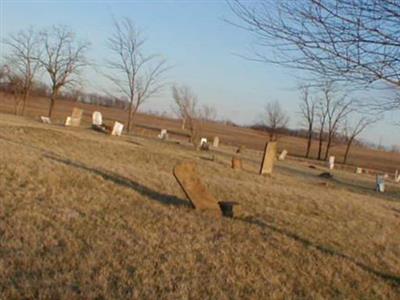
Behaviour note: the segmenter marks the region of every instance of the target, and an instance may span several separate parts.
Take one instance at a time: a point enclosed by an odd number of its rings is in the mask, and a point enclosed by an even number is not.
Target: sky
[[[175,83],[189,85],[198,97],[200,103],[211,105],[217,109],[219,119],[228,119],[245,126],[261,120],[265,105],[270,101],[279,101],[290,117],[289,127],[297,128],[301,127],[298,107],[300,102],[297,88],[301,71],[288,70],[281,67],[247,60],[242,57],[251,55],[251,46],[254,41],[252,35],[224,21],[235,19],[224,0],[204,1],[128,1],[54,0],[40,1],[0,0],[0,40],[30,26],[40,29],[56,24],[68,25],[81,39],[88,40],[91,44],[88,55],[94,66],[86,69],[82,77],[82,84],[87,91],[113,91],[115,87],[103,76],[106,70],[99,68],[110,55],[107,45],[107,39],[113,32],[113,17],[130,17],[146,37],[146,51],[163,55],[171,67],[167,74],[167,82],[171,85]],[[399,112],[390,112],[385,115],[385,119],[363,133],[362,138],[375,143],[381,142],[386,145],[400,144],[400,128],[393,125],[400,116]],[[170,111],[172,103],[171,89],[167,87],[159,96],[149,99],[142,109],[156,111]],[[7,49],[1,44],[0,57],[4,57]],[[384,97],[384,95],[373,93],[371,97]]]

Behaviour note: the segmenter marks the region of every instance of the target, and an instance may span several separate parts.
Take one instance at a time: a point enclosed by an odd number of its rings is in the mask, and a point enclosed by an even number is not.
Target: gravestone
[[[287,150],[283,150],[279,156],[279,158],[277,158],[281,161],[284,161],[288,153],[288,151]]]
[[[40,118],[42,123],[49,124],[51,124],[51,119],[48,117],[41,116]]]
[[[103,123],[102,116],[101,112],[97,111],[95,111],[94,113],[93,111],[92,118],[92,125],[99,126],[101,126]]]
[[[265,147],[263,158],[259,174],[261,175],[265,174],[269,175],[272,173],[274,164],[276,159],[277,149],[277,142],[268,142]]]
[[[168,138],[168,134],[166,129],[161,129],[161,131],[159,135],[158,136],[159,139],[163,140],[167,140]]]
[[[378,192],[382,192],[382,194],[385,190],[385,187],[384,176],[382,175],[376,175],[376,191]]]
[[[197,173],[196,166],[195,162],[184,162],[175,166],[174,171],[174,175],[179,184],[187,197],[195,209],[203,211],[215,216],[222,216],[221,211],[218,202],[214,197],[207,189],[201,181]]]
[[[209,143],[207,142],[207,138],[201,138],[200,143],[200,147],[205,143]]]
[[[362,174],[362,170],[363,172],[362,168],[357,167],[356,170],[356,174]]]
[[[83,110],[78,108],[73,108],[73,111],[71,117],[71,122],[70,126],[77,127],[81,126],[80,125],[83,113]]]
[[[214,136],[213,143],[213,147],[218,148],[219,146],[219,138],[217,135],[215,138]]]
[[[330,170],[333,170],[334,169],[335,157],[336,156],[331,156],[329,157],[328,166]]]
[[[400,177],[399,172],[400,171],[396,170],[394,177],[395,182],[398,183],[400,182]]]
[[[121,136],[123,129],[124,125],[123,124],[116,121],[115,120],[114,124],[111,134],[111,135],[120,136]]]
[[[72,120],[70,116],[69,115],[66,119],[65,124],[65,126],[71,126],[72,121],[70,120]]]
[[[232,157],[232,162],[231,160],[232,165],[232,169],[239,170],[243,169],[242,168],[242,161],[239,156],[236,155]]]

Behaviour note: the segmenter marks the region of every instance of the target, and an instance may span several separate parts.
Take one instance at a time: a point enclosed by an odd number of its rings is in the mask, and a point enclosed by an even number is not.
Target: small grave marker
[[[356,170],[356,174],[362,174],[363,171],[362,168],[357,167]]]
[[[166,129],[161,129],[161,131],[159,135],[158,136],[159,139],[163,140],[167,140],[168,138],[168,134]]]
[[[101,126],[103,123],[102,116],[101,112],[97,111],[95,111],[94,113],[93,111],[92,118],[92,125],[99,126]]]
[[[51,119],[48,117],[41,116],[40,118],[42,123],[49,124],[51,124]]]
[[[214,136],[213,143],[213,147],[218,148],[219,146],[219,138],[217,135],[215,138]]]
[[[382,192],[382,194],[385,190],[385,187],[384,176],[382,175],[376,175],[376,191],[378,192]]]
[[[333,170],[334,168],[335,160],[335,156],[331,156],[329,157],[328,166],[330,170]]]
[[[279,158],[277,158],[281,161],[284,161],[288,153],[288,151],[287,150],[283,150],[279,156]]]
[[[209,143],[207,142],[207,138],[201,138],[200,142],[200,146],[201,146],[205,143]]]
[[[71,122],[71,118],[69,115],[66,119],[65,124],[65,126],[71,126],[72,120]]]
[[[260,170],[260,175],[266,174],[269,175],[272,173],[274,164],[276,159],[277,147],[277,142],[268,142],[265,147],[263,158]]]
[[[218,202],[210,192],[209,192],[201,181],[197,173],[196,166],[195,162],[184,162],[175,166],[174,171],[174,175],[184,192],[195,209],[201,210],[218,217],[221,216],[221,211]]]
[[[116,121],[115,121],[111,134],[111,135],[120,136],[121,136],[123,129],[124,125],[123,124]]]

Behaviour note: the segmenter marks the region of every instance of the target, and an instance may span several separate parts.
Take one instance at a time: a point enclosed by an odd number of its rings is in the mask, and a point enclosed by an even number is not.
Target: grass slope
[[[386,194],[373,193],[373,177],[355,175],[335,170],[335,179],[327,183],[316,176],[323,170],[309,169],[307,164],[291,160],[279,163],[272,177],[258,176],[257,171],[261,153],[253,150],[245,150],[244,171],[233,171],[228,164],[234,149],[224,146],[215,153],[195,152],[186,144],[163,143],[154,139],[138,137],[110,137],[84,128],[76,129],[40,124],[31,120],[0,114],[0,298],[46,298],[79,299],[97,298],[188,299],[344,298],[400,298],[400,215],[399,188],[390,184]],[[242,203],[238,218],[217,220],[191,209],[172,174],[173,165],[185,159],[195,160],[208,188],[219,200],[233,200]]]

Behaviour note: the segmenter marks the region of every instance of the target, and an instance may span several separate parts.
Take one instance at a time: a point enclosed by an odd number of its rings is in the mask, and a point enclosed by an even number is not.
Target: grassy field
[[[263,149],[268,138],[266,134],[261,132],[245,128],[235,127],[217,123],[207,123],[203,126],[202,135],[211,139],[215,136],[219,136],[221,141],[227,145],[237,146],[241,145],[250,149],[259,150]],[[348,161],[349,166],[345,167],[353,171],[356,167],[360,167],[374,171],[386,172],[394,174],[395,170],[400,168],[400,153],[391,153],[363,148],[353,147]],[[94,110],[102,111],[105,121],[111,124],[116,120],[126,124],[127,113],[120,109],[114,108],[98,107],[94,105],[64,101],[57,101],[55,107],[53,118],[54,122],[63,124],[67,116],[71,114],[73,107],[77,106],[84,109],[84,122],[88,127],[91,123],[91,115]],[[187,132],[180,130],[180,121],[176,120],[142,114],[138,114],[136,120],[137,126],[134,133],[144,136],[154,136],[160,133],[160,128],[166,128],[174,138],[182,139],[186,139]],[[287,149],[292,157],[303,157],[306,149],[306,140],[302,138],[284,136],[280,139],[279,150]],[[29,100],[27,108],[27,116],[38,119],[42,115],[47,115],[49,99],[38,97]],[[0,112],[13,113],[13,102],[11,98],[4,94],[0,93]],[[332,149],[332,154],[335,155],[338,166],[343,159],[345,148],[343,145],[335,145]],[[317,142],[315,141],[312,148],[311,154],[316,158],[317,152]]]
[[[235,148],[226,144],[212,152],[196,152],[184,141],[161,142],[149,135],[113,137],[92,131],[85,125],[80,128],[68,128],[58,125],[45,125],[30,119],[0,113],[0,298],[109,299],[241,299],[324,298],[400,299],[400,188],[390,183],[385,194],[374,193],[374,176],[354,174],[343,170],[335,170],[333,180],[322,179],[317,175],[326,170],[322,167],[309,168],[310,162],[291,159],[278,163],[272,178],[256,175],[262,154],[256,149],[246,149],[243,154],[245,171],[231,170],[230,160]],[[192,209],[172,174],[173,166],[184,160],[195,161],[206,186],[221,201],[238,201],[241,205],[235,218],[216,219]]]

